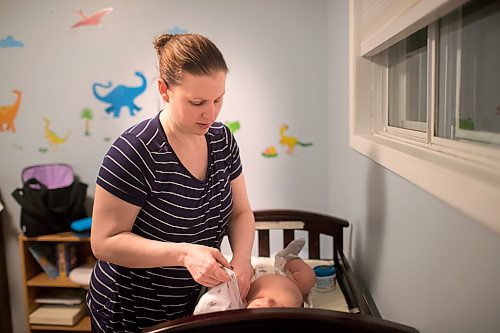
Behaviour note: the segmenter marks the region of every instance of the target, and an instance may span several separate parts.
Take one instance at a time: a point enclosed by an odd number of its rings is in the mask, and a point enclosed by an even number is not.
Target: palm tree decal
[[[82,112],[81,114],[81,118],[84,119],[85,123],[85,135],[88,136],[90,135],[90,120],[94,119],[93,118],[93,111],[89,108],[85,108]]]

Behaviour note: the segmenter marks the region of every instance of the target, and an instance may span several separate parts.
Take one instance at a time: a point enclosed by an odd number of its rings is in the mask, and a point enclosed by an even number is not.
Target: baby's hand
[[[213,287],[223,282],[229,281],[229,277],[222,268],[222,266],[229,268],[231,267],[225,258],[217,249],[201,245],[188,244],[186,252],[181,261],[191,274],[194,280],[200,284],[207,287]]]

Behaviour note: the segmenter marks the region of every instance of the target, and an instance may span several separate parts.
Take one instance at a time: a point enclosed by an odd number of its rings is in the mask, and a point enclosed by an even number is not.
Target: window
[[[426,132],[427,122],[427,109],[426,105],[427,99],[427,28],[423,28],[418,32],[390,47],[388,51],[388,77],[389,91],[388,96],[389,100],[388,111],[388,125],[417,131]]]
[[[351,52],[350,109],[351,120],[350,143],[353,148],[438,197],[478,221],[500,232],[500,123],[500,2],[493,0],[422,0],[418,1],[368,0],[351,0],[350,7]],[[370,15],[384,16],[389,9],[393,16],[373,19]],[[379,21],[379,28],[373,25]]]
[[[436,123],[436,136],[456,141],[479,142],[495,145],[500,145],[500,1],[474,1],[444,17],[439,22],[439,100]]]

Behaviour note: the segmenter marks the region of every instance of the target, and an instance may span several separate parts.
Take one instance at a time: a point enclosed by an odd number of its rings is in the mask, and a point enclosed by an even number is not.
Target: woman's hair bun
[[[159,57],[161,54],[161,52],[163,48],[174,36],[174,34],[173,34],[165,33],[167,34],[163,34],[156,37],[153,43]]]

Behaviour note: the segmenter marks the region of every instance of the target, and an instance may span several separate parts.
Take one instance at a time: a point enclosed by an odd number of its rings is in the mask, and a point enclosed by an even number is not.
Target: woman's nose
[[[216,110],[216,106],[212,103],[207,103],[207,105],[203,113],[204,118],[209,119],[207,120],[213,121]]]

